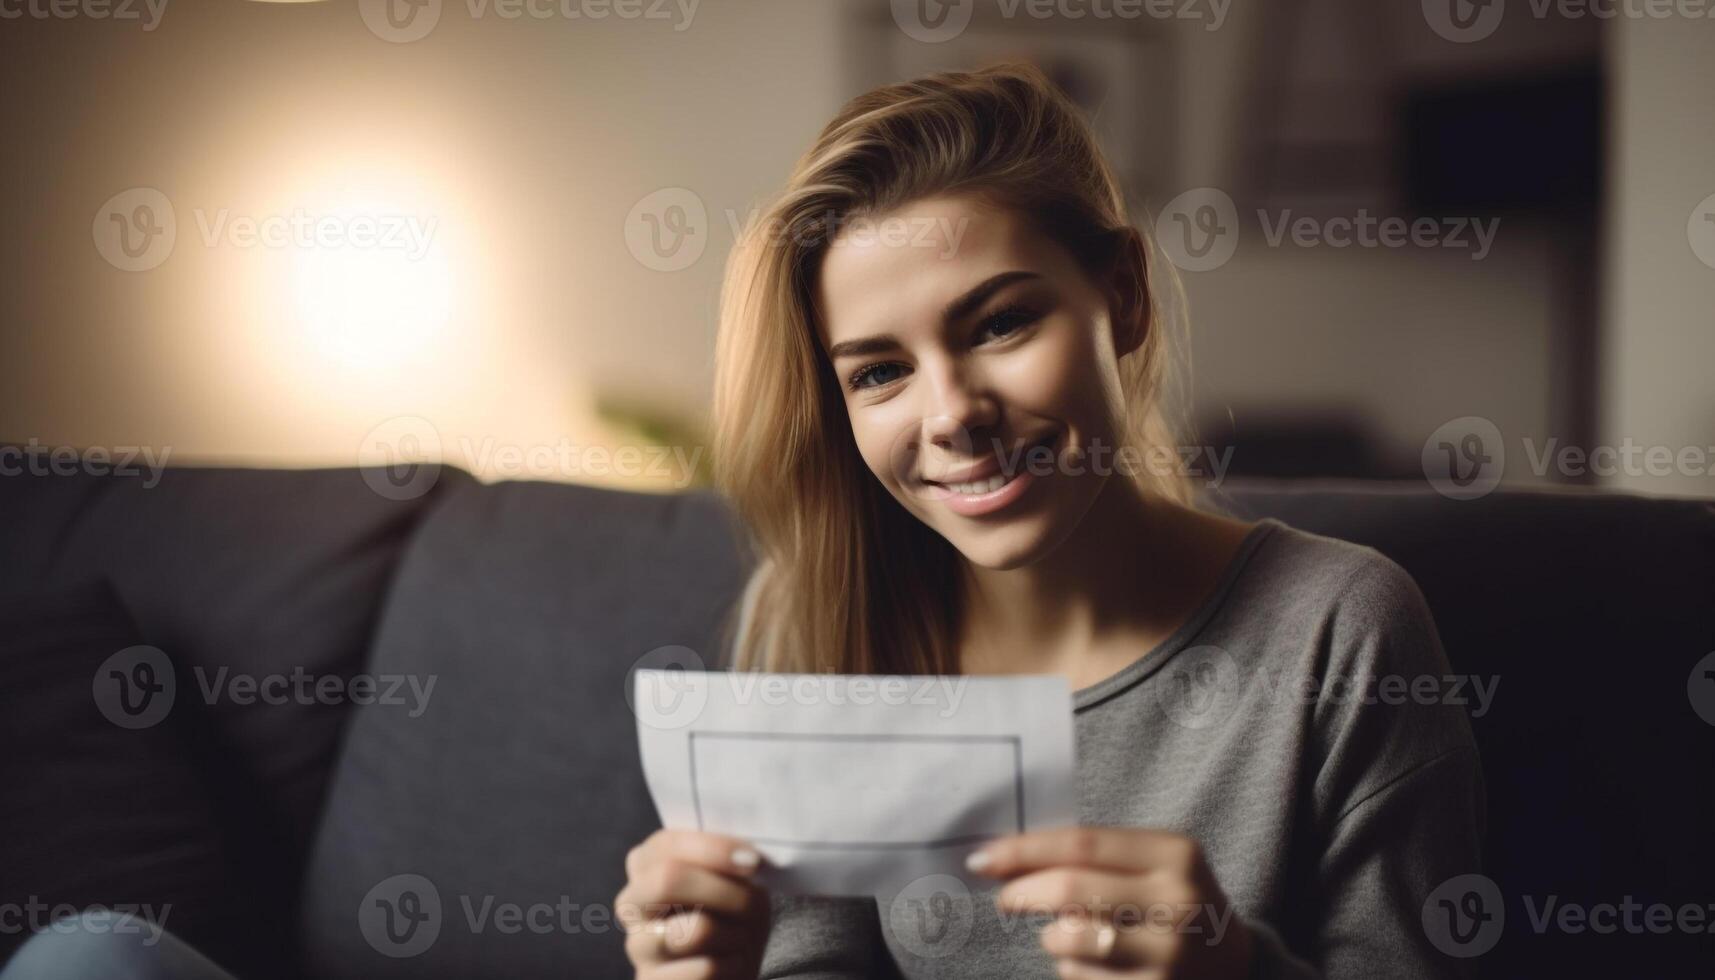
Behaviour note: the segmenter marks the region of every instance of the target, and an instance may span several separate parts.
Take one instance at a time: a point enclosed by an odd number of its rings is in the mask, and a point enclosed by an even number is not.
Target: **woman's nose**
[[[924,406],[923,437],[926,442],[944,450],[963,455],[971,453],[973,433],[991,426],[998,416],[998,402],[977,373],[961,365],[949,364],[933,372],[928,386],[928,403]]]

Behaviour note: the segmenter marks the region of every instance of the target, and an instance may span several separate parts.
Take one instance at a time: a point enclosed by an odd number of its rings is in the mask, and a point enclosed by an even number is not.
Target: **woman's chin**
[[[968,562],[976,566],[996,571],[1006,571],[1030,565],[1051,550],[1052,542],[1046,528],[1033,521],[1016,521],[1007,525],[984,529],[963,528],[952,534],[943,533]]]

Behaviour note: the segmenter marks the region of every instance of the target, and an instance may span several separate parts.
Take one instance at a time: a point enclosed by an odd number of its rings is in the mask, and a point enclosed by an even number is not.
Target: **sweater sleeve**
[[[1376,976],[1379,969],[1400,980],[1468,977],[1471,960],[1452,954],[1429,905],[1437,889],[1450,880],[1479,872],[1485,804],[1480,765],[1467,712],[1475,679],[1453,675],[1425,600],[1408,574],[1378,553],[1351,577],[1328,626],[1319,697],[1311,708],[1317,758],[1309,800],[1315,832],[1314,861],[1307,862],[1302,909],[1285,928],[1258,930],[1255,978],[1310,978],[1354,980]]]
[[[882,934],[876,901],[872,898],[795,897],[772,896],[772,926],[760,973],[760,980],[897,980],[899,975]]]

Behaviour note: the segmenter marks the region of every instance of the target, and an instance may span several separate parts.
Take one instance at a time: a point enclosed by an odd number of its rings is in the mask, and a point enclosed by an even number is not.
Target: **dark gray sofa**
[[[138,477],[17,475],[0,478],[0,595],[25,616],[38,595],[106,579],[144,641],[168,653],[179,674],[173,750],[193,761],[219,872],[180,918],[197,943],[244,977],[628,977],[608,902],[621,885],[623,852],[657,824],[640,774],[624,679],[645,652],[676,644],[717,659],[717,636],[745,571],[736,526],[719,500],[702,493],[666,497],[542,483],[484,484],[447,467],[404,494],[375,492],[375,473],[173,468],[152,488]],[[1506,898],[1506,933],[1482,961],[1489,976],[1696,975],[1686,964],[1714,962],[1715,935],[1537,930],[1523,902],[1715,904],[1715,731],[1688,702],[1691,667],[1715,647],[1715,509],[1705,502],[1590,494],[1501,492],[1459,503],[1417,486],[1233,482],[1222,497],[1230,509],[1375,546],[1414,574],[1433,608],[1455,671],[1500,678],[1492,711],[1476,721],[1489,790],[1488,870]],[[191,680],[233,674],[436,678],[428,707],[207,700]],[[374,940],[375,915],[426,879],[440,904],[433,937],[413,950]],[[11,807],[0,833],[15,842],[51,820],[68,867],[107,830],[85,809],[45,813]],[[51,763],[10,753],[10,779]],[[176,861],[173,840],[140,863]],[[0,903],[24,886],[0,873]]]

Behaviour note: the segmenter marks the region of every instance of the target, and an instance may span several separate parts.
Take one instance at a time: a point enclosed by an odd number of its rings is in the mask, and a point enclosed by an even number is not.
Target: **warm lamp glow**
[[[293,250],[290,287],[296,322],[312,349],[346,368],[375,369],[419,358],[445,331],[453,303],[454,276],[445,250],[435,238],[436,222],[382,202],[364,202],[362,206],[343,207],[320,216],[314,240],[297,243]]]

